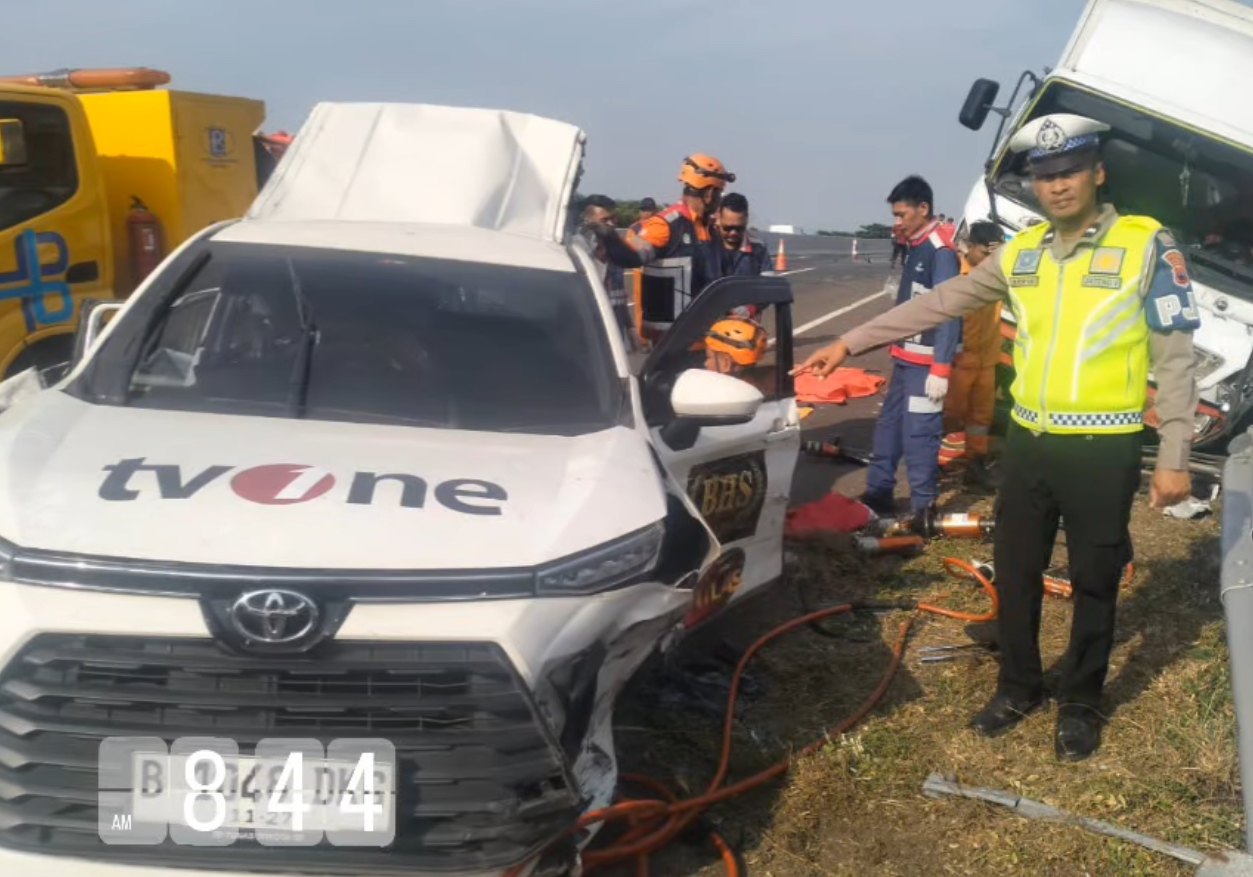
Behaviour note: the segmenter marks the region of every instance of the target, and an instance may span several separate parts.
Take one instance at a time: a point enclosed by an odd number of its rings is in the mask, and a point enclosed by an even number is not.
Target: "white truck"
[[[1187,250],[1203,322],[1195,337],[1202,400],[1196,415],[1194,445],[1199,466],[1211,455],[1225,453],[1227,441],[1253,423],[1253,101],[1249,100],[1248,83],[1253,80],[1253,8],[1230,0],[1089,0],[1056,68],[1023,73],[1005,107],[994,107],[1001,86],[990,79],[976,80],[959,115],[962,125],[978,131],[991,113],[1002,118],[984,174],[974,185],[965,208],[963,225],[991,217],[1010,235],[1042,219],[1022,157],[1008,152],[1007,142],[1022,125],[1044,114],[1063,112],[1085,115],[1110,125],[1102,150],[1109,181],[1102,195],[1124,213],[1146,213],[1167,225]]]
[[[784,519],[800,438],[791,378],[790,286],[780,278],[730,278],[708,288],[642,364],[630,362],[591,252],[566,226],[584,152],[584,132],[563,122],[508,112],[400,104],[319,104],[244,219],[211,226],[171,254],[126,303],[98,302],[84,318],[70,372],[55,386],[19,395],[0,421],[0,679],[0,873],[7,877],[204,877],[226,873],[499,875],[539,854],[536,877],[573,872],[587,836],[569,834],[581,814],[612,802],[617,772],[611,717],[619,690],[646,657],[781,575]],[[699,342],[723,314],[746,304],[765,305],[781,328],[773,363],[741,378],[705,370]],[[313,811],[299,814],[296,779]]]

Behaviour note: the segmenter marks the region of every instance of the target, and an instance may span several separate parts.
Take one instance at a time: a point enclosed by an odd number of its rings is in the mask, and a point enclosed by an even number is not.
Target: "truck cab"
[[[8,377],[34,366],[53,381],[70,358],[83,301],[127,297],[172,248],[212,223],[242,215],[257,193],[258,183],[252,138],[264,119],[264,104],[250,99],[185,93],[154,87],[169,80],[167,73],[144,70],[68,72],[0,80],[0,376]]]
[[[1109,124],[1101,154],[1108,173],[1101,200],[1113,203],[1121,213],[1148,215],[1162,222],[1186,249],[1203,324],[1195,334],[1201,402],[1195,420],[1194,447],[1198,453],[1223,453],[1229,438],[1245,430],[1253,419],[1253,109],[1241,85],[1253,74],[1253,9],[1227,0],[1090,0],[1056,68],[1039,75],[1024,71],[1005,107],[994,107],[1000,84],[984,78],[975,82],[960,115],[961,124],[978,131],[992,113],[1002,118],[983,177],[971,188],[962,225],[985,219],[997,221],[1009,236],[1043,220],[1021,155],[1010,154],[1007,142],[1021,126],[1045,114],[1075,113]],[[1012,344],[1012,317],[1006,308],[1006,342]]]

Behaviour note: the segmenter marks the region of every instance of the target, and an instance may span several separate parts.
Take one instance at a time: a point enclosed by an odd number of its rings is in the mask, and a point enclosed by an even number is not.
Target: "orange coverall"
[[[1001,353],[1001,306],[999,302],[984,307],[966,316],[963,321],[962,349],[955,361],[946,398],[944,415],[946,434],[941,445],[940,464],[945,465],[965,455],[969,457],[986,456],[989,448],[989,433],[995,414],[996,369]],[[962,274],[969,274],[971,269],[963,256],[961,263]]]

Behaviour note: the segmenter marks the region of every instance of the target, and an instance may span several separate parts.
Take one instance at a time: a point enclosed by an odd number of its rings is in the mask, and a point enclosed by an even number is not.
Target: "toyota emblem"
[[[239,596],[230,609],[230,619],[239,633],[248,641],[273,645],[291,644],[309,636],[317,628],[319,617],[317,605],[308,596],[292,591],[271,589],[247,592]]]

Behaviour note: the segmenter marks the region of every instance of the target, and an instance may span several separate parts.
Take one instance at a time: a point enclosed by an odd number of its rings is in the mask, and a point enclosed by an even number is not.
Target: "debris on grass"
[[[1107,688],[1108,724],[1101,751],[1085,763],[1061,764],[1053,758],[1053,711],[1041,711],[1005,737],[987,741],[965,727],[994,691],[996,666],[994,661],[931,664],[923,674],[907,660],[882,704],[863,725],[799,762],[785,778],[714,810],[724,835],[742,850],[754,875],[1031,875],[1132,874],[1165,877],[1191,875],[1195,869],[1127,844],[1054,825],[1030,823],[991,807],[958,807],[927,800],[919,791],[931,772],[956,776],[964,784],[1006,789],[1063,810],[1082,813],[1209,854],[1242,847],[1243,824],[1228,664],[1218,582],[1219,523],[1214,516],[1184,523],[1153,511],[1141,500],[1132,519],[1137,576],[1121,597],[1118,636]],[[887,665],[903,614],[834,618],[816,631],[800,631],[767,648],[752,669],[765,685],[740,713],[732,777],[745,775],[819,738],[865,700]],[[785,584],[720,621],[716,637],[746,643],[806,609],[859,599],[951,600],[981,609],[979,590],[944,573],[943,557],[990,561],[991,545],[966,540],[936,541],[920,558],[859,557],[847,536],[789,545]],[[619,721],[658,730],[643,746],[637,733],[624,753],[626,770],[675,777],[702,788],[716,769],[719,723],[644,708],[626,699]],[[654,860],[653,873],[665,877],[712,877],[722,872],[706,853],[679,846]],[[1041,640],[1047,668],[1056,664],[1067,644],[1072,606],[1068,601],[1045,600]],[[910,648],[957,643],[964,638],[961,623],[929,618],[917,623]],[[1066,570],[1063,533],[1053,561],[1056,570]],[[764,740],[779,742],[778,751],[763,751]]]

